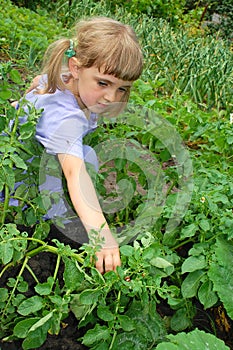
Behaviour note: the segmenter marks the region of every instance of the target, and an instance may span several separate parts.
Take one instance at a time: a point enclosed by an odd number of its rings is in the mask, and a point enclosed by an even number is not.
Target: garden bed
[[[194,301],[197,311],[193,321],[193,329],[197,328],[206,332],[214,334],[220,339],[222,339],[229,348],[233,350],[233,321],[228,317],[222,303],[205,311],[203,307],[198,300]],[[78,329],[78,322],[73,313],[71,311],[68,317],[62,321],[60,331],[58,335],[48,335],[47,339],[44,344],[37,349],[44,350],[82,350],[90,348],[81,344],[80,338],[83,336],[88,329],[88,327]],[[40,282],[46,282],[47,278],[53,274],[56,263],[56,255],[49,253],[41,253],[30,259],[29,264],[36,275],[40,277]],[[55,226],[51,226],[51,230],[47,240],[48,244],[52,244],[52,240],[55,238],[66,244],[69,244],[73,248],[77,249],[79,246],[72,241],[58,230]],[[160,300],[157,306],[157,310],[163,319],[164,318],[170,317],[175,313],[164,300]],[[1,342],[0,345],[1,350],[22,350],[21,341],[13,341],[9,342]],[[29,297],[33,296],[35,292],[34,290],[35,282],[30,273],[26,272],[24,276],[29,285],[29,289],[26,294]],[[5,286],[8,277],[13,277],[17,275],[19,267],[14,267],[7,272],[1,280],[0,288]],[[63,278],[64,267],[60,266],[58,277],[61,287],[64,283]],[[180,250],[179,254],[185,257],[190,249],[189,244]]]

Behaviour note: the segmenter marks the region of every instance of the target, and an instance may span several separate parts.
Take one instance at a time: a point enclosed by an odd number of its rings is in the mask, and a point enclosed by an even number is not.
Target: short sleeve
[[[39,122],[36,135],[37,140],[46,148],[47,153],[53,154],[57,154],[61,153],[66,154],[70,154],[78,157],[84,160],[83,149],[83,136],[86,130],[86,124],[81,115],[81,119],[77,112],[77,116],[68,116],[60,121],[58,125],[52,127],[52,133],[50,128],[49,133],[45,133],[44,124]]]
[[[79,107],[75,98],[71,92],[67,90],[63,91],[58,90],[52,94],[38,94],[32,91],[26,97],[30,102],[34,103],[35,107],[43,110],[36,127],[36,138],[45,148],[47,153],[55,155],[61,153],[74,155],[84,160],[83,147],[83,137],[89,132],[96,127],[96,125],[92,125],[86,117],[83,111]]]

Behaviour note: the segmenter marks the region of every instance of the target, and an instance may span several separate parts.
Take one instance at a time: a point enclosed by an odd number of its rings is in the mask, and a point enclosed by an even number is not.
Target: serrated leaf
[[[19,139],[21,140],[25,140],[29,138],[34,134],[35,130],[34,124],[32,122],[28,122],[26,123],[21,125],[20,128],[20,134]]]
[[[189,333],[180,333],[176,335],[168,335],[167,337],[171,342],[163,342],[159,344],[156,348],[156,350],[213,350],[229,350],[229,347],[224,344],[224,342],[213,335],[197,329]]]

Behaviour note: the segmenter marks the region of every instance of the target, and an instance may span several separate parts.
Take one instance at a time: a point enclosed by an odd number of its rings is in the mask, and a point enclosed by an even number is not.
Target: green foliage
[[[0,38],[2,53],[4,53],[8,59],[17,60],[17,65],[21,61],[24,66],[35,69],[35,65],[41,60],[46,49],[51,41],[52,37],[54,41],[55,37],[61,34],[62,28],[60,24],[52,20],[48,14],[40,15],[33,12],[25,8],[19,8],[11,4],[10,0],[1,0],[0,5],[4,7],[4,11],[1,11],[0,18],[0,32],[1,40]]]
[[[160,344],[156,347],[156,350],[183,350],[187,349],[194,350],[198,349],[209,350],[207,349],[215,350],[213,349],[220,350],[225,350],[230,349],[221,341],[216,339],[213,335],[205,333],[205,332],[197,330],[194,330],[188,334],[184,333],[181,333],[177,335],[169,335],[168,338],[171,342],[164,342]]]
[[[51,225],[43,220],[43,216],[52,203],[48,196],[42,198],[38,190],[42,148],[34,140],[35,126],[40,112],[28,105],[27,120],[22,109],[15,110],[9,102],[18,99],[25,84],[19,72],[11,62],[1,63],[0,100],[1,106],[0,127],[1,136],[0,175],[0,190],[3,194],[0,235],[1,278],[13,266],[19,266],[16,276],[10,277],[0,290],[1,336],[4,340],[21,339],[23,350],[42,346],[48,334],[59,334],[61,323],[72,309],[81,329],[89,328],[80,340],[90,349],[115,349],[127,345],[128,349],[184,349],[191,344],[196,348],[204,348],[208,342],[211,348],[226,349],[223,343],[215,336],[193,329],[193,320],[197,311],[195,305],[198,300],[206,311],[221,303],[229,316],[233,320],[232,299],[232,269],[229,263],[233,259],[232,236],[233,171],[232,162],[232,55],[225,43],[212,38],[196,37],[179,30],[174,30],[165,21],[129,13],[116,6],[114,17],[133,25],[142,42],[146,59],[143,79],[135,82],[128,110],[119,119],[103,120],[97,131],[87,137],[86,141],[98,150],[102,162],[100,173],[94,180],[109,222],[113,230],[121,227],[121,253],[122,265],[116,273],[109,272],[102,276],[93,266],[94,256],[101,243],[96,241],[95,232],[90,242],[78,252],[56,241],[51,246],[45,241]],[[6,2],[4,45],[5,54],[19,63],[18,58],[25,64],[29,48],[33,46],[32,64],[40,60],[42,52],[50,40],[61,31],[60,25],[50,21],[45,13],[41,16],[24,9],[20,9]],[[78,2],[74,1],[68,11],[68,1],[57,7],[56,17],[66,14],[62,21],[76,21],[76,13],[91,14],[111,14],[110,10],[106,3]],[[29,264],[29,259],[41,252],[54,253],[57,257],[55,269],[46,281],[41,281]],[[28,284],[25,275],[26,268],[35,280],[34,294],[27,298]],[[170,312],[163,317],[158,314],[159,302],[165,302]],[[105,185],[108,178],[115,180],[117,184],[112,191],[106,192]],[[57,276],[62,262],[64,267],[62,286]],[[28,228],[30,234],[19,231],[18,224]],[[33,33],[29,40],[25,30]],[[12,200],[18,200],[17,206],[12,204]],[[146,6],[146,2],[140,2],[140,6]],[[40,33],[34,31],[38,26]]]
[[[217,33],[218,36],[222,37],[231,42],[233,38],[233,31],[232,27],[233,15],[233,5],[231,1],[225,0],[216,1],[212,0],[209,0],[208,3],[209,7],[208,8],[207,14],[209,15],[209,19],[213,21],[208,23],[208,27],[210,28],[213,33]],[[217,15],[217,20],[216,22],[216,18],[212,17],[214,14]]]

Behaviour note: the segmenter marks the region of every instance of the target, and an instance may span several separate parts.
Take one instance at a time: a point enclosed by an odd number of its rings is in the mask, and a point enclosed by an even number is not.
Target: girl
[[[102,248],[97,254],[96,268],[102,273],[116,269],[120,264],[120,258],[118,245],[109,228],[98,201],[94,186],[86,169],[85,162],[91,162],[98,171],[98,163],[94,150],[87,146],[83,145],[83,137],[96,128],[98,115],[116,116],[124,107],[128,100],[132,83],[141,75],[143,63],[142,53],[134,32],[131,27],[109,18],[103,17],[98,17],[87,20],[81,20],[76,27],[77,32],[75,40],[63,39],[57,41],[49,47],[45,55],[43,74],[35,79],[30,90],[26,95],[26,99],[34,104],[37,109],[42,107],[43,111],[36,127],[36,138],[45,148],[47,153],[57,156],[66,179],[69,195],[76,212],[88,234],[92,230],[96,230],[104,241]],[[54,191],[58,191],[63,182],[55,183],[54,178],[47,178],[46,184],[42,185],[41,189],[45,188]],[[55,205],[48,213],[48,217],[63,216],[64,206],[60,206],[59,210]]]

